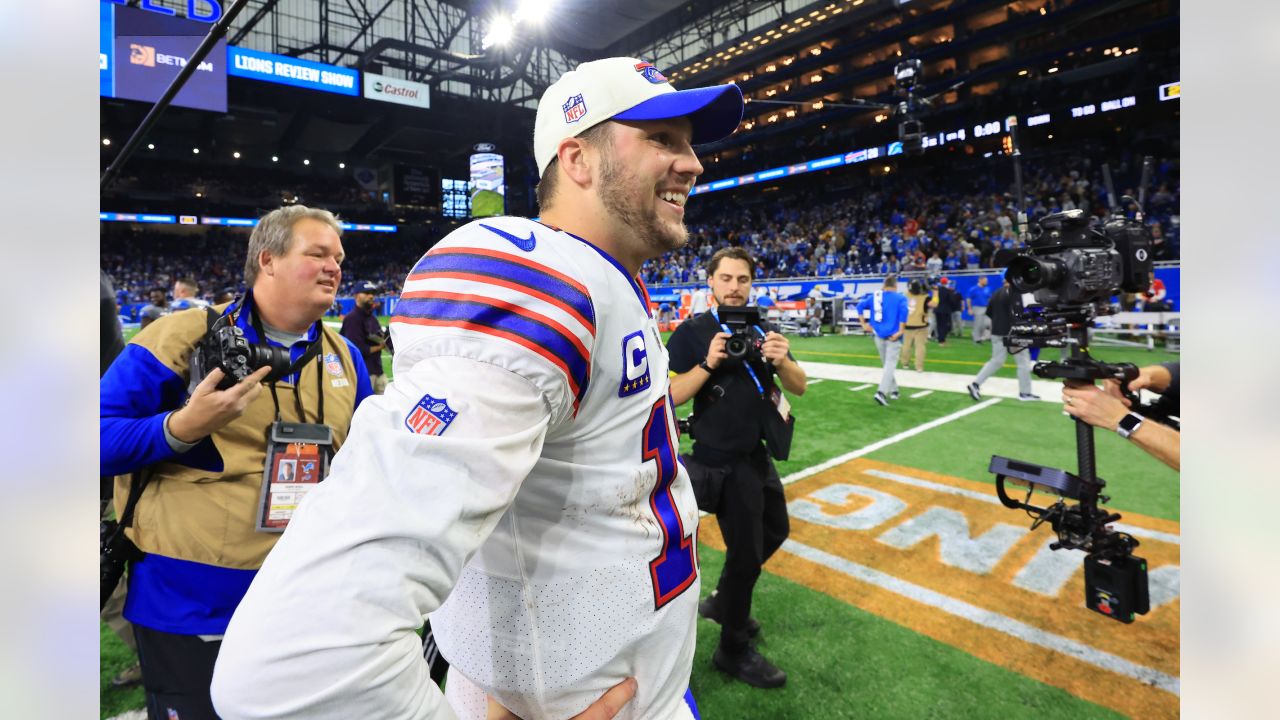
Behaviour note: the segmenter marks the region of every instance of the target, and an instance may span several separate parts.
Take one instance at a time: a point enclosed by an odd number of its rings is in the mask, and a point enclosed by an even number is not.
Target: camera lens
[[[729,358],[739,360],[745,357],[748,351],[748,344],[746,339],[741,336],[736,335],[726,340],[725,351]]]
[[[1041,288],[1054,286],[1062,277],[1063,268],[1060,262],[1050,259],[1040,259],[1027,256],[1020,256],[1015,258],[1010,262],[1006,276],[1016,290],[1020,292],[1031,292]]]
[[[266,366],[272,367],[272,374],[284,372],[291,365],[289,353],[286,348],[260,345],[250,345],[245,349],[250,371]]]

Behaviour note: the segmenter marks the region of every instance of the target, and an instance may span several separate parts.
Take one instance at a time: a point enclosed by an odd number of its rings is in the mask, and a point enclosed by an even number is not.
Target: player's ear
[[[573,137],[562,140],[559,144],[557,150],[558,167],[572,182],[581,187],[588,187],[591,182],[591,159],[585,142],[579,138]]]

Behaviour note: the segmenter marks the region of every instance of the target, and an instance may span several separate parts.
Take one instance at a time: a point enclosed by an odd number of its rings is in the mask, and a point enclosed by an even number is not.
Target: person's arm
[[[803,369],[789,352],[789,341],[784,335],[771,330],[766,336],[762,349],[762,354],[768,362],[772,363],[784,390],[798,396],[802,396],[807,388],[807,375]]]
[[[355,371],[356,394],[355,403],[357,409],[366,398],[373,395],[372,384],[367,366],[363,356],[350,339],[351,338],[343,338],[347,342]]]
[[[688,346],[697,340],[692,326],[683,324],[676,329],[668,343],[672,375],[670,379],[670,389],[673,404],[678,407],[694,397],[713,374],[702,366],[702,362],[713,371],[728,358],[725,349],[726,342],[730,335],[724,332],[718,332],[711,340],[705,354],[699,354]]]
[[[166,325],[155,325],[129,343],[100,379],[100,476],[126,474],[155,463],[172,459],[192,449],[196,444],[240,415],[261,390],[260,382],[271,369],[263,367],[228,390],[217,390],[216,385],[223,377],[222,371],[215,369],[187,396],[187,382],[183,374],[159,360],[150,348],[167,346],[171,341]]]
[[[1115,431],[1129,410],[1124,402],[1093,384],[1076,386],[1066,385],[1063,392],[1064,410],[1070,415],[1098,428]],[[1176,470],[1180,470],[1180,433],[1158,422],[1146,420],[1129,436],[1129,440],[1157,459]]]
[[[349,437],[334,457],[330,474],[299,506],[289,528],[269,554],[229,624],[217,660],[210,692],[219,715],[227,720],[247,718],[377,718],[417,719],[454,717],[438,688],[431,682],[416,629],[447,597],[468,560],[495,528],[537,460],[553,415],[552,404],[530,379],[493,364],[456,356],[431,356],[400,372],[386,394],[369,397],[354,417]],[[457,413],[439,434],[417,434],[407,423],[427,396]]]

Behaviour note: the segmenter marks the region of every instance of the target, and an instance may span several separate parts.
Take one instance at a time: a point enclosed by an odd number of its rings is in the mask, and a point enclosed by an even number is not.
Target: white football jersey
[[[638,692],[617,718],[665,720],[690,716],[684,700],[692,664],[699,585],[696,552],[698,512],[687,474],[677,458],[678,436],[670,403],[667,358],[643,287],[611,258],[581,238],[523,218],[503,217],[473,221],[439,242],[410,272],[391,323],[396,378],[385,394],[365,400],[324,484],[307,495],[231,621],[214,674],[214,700],[222,717],[450,717],[454,714],[428,679],[414,630],[428,612],[441,653],[459,673],[525,720],[572,717],[628,676],[637,678]]]

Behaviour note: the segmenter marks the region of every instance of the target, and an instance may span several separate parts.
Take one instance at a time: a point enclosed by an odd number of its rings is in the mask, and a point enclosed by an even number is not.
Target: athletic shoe
[[[885,396],[882,392],[877,391],[874,396],[874,400],[878,403],[883,406],[888,406],[888,401]]]
[[[981,396],[979,386],[977,383],[970,383],[967,387],[968,392],[971,397],[974,401],[981,401]]]
[[[1037,401],[1041,399],[1040,396],[1034,394],[1028,393],[1023,394],[1019,394],[1019,401]]]
[[[739,654],[729,654],[721,648],[717,648],[713,655],[713,665],[718,669],[756,688],[777,688],[785,685],[786,674],[766,659],[757,651],[750,648]]]
[[[718,591],[713,591],[710,595],[699,603],[698,610],[700,616],[720,625],[722,616],[719,602]],[[747,633],[750,638],[754,638],[758,636],[761,626],[758,620],[753,617],[749,617],[747,624]]]
[[[895,390],[891,392],[890,396],[889,396],[891,400],[895,400],[893,401],[899,400],[900,396],[900,392]]]

